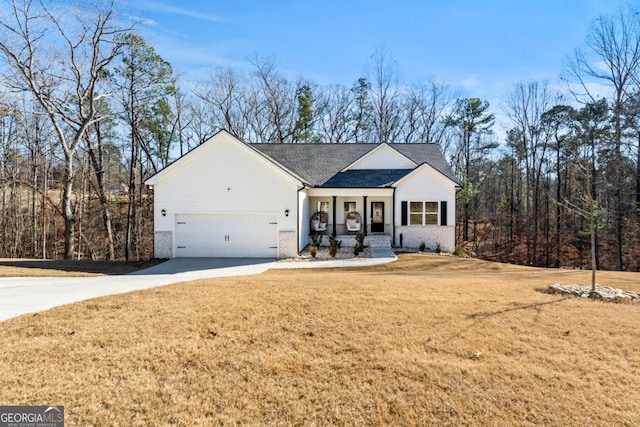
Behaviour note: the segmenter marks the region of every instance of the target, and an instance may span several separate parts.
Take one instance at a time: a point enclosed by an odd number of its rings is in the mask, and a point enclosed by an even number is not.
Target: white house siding
[[[349,170],[376,169],[412,169],[417,166],[415,163],[394,149],[384,144],[379,146],[348,167]]]
[[[295,232],[298,206],[296,196],[299,183],[284,171],[241,142],[226,133],[220,133],[147,182],[154,186],[154,228],[156,237],[172,234],[172,256],[176,256],[175,237],[175,219],[177,214],[219,214],[240,212],[245,213],[273,213],[277,219],[277,233]],[[153,246],[159,249],[166,247],[166,243],[159,243]],[[165,248],[162,253],[155,253],[156,257],[168,255]],[[288,208],[289,216],[284,214]],[[162,216],[162,209],[167,212]]]
[[[427,165],[422,166],[398,182],[395,197],[396,246],[400,244],[399,237],[401,232],[403,236],[403,247],[416,248],[424,241],[427,247],[434,249],[437,243],[441,244],[444,251],[451,252],[455,249],[455,183]],[[404,201],[418,201],[447,202],[447,226],[435,225],[410,225],[402,226],[401,203]],[[440,214],[437,222],[440,224]]]

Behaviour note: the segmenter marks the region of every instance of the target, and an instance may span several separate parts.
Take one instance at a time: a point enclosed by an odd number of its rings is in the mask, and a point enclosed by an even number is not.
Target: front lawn
[[[67,425],[482,425],[640,425],[640,304],[614,304],[535,292],[553,283],[589,282],[589,272],[531,268],[434,255],[404,254],[393,264],[363,269],[272,270],[258,276],[204,280],[91,300],[0,322],[0,405],[64,405]],[[599,283],[640,292],[640,273],[600,272]]]

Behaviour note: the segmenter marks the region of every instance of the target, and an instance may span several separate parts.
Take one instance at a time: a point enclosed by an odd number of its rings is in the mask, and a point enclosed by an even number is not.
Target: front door
[[[384,233],[384,202],[371,202],[371,233]]]

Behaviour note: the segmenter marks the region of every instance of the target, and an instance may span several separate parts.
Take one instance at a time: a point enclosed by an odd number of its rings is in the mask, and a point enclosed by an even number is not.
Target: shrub
[[[333,257],[335,257],[338,251],[341,247],[342,241],[340,240],[335,239],[334,237],[330,237],[329,254]]]
[[[463,247],[461,246],[456,246],[453,252],[453,255],[460,257],[466,257],[467,255]]]
[[[356,237],[356,244],[353,248],[353,255],[358,256],[360,252],[362,252],[364,248],[364,244],[365,234],[363,233],[359,233]]]
[[[422,241],[419,246],[420,253],[421,252],[425,252],[426,246],[425,242],[423,241]]]
[[[310,235],[310,238],[314,246],[318,247],[321,245],[323,236],[324,235],[315,233]]]
[[[317,254],[318,248],[316,245],[313,245],[309,247],[309,251],[311,256],[315,258]]]
[[[440,242],[437,242],[436,245],[435,251],[439,254],[443,252],[442,246]]]

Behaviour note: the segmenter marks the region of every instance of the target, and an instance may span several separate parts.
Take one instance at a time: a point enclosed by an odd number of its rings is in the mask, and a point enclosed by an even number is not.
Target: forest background
[[[562,71],[563,88],[552,87],[542,80],[517,83],[503,99],[501,112],[508,124],[505,134],[494,131],[496,114],[487,102],[432,78],[411,84],[403,80],[392,53],[380,46],[372,53],[367,71],[350,85],[322,85],[305,78],[292,79],[280,70],[276,58],[253,55],[251,70],[213,66],[206,80],[185,82],[132,25],[122,25],[117,2],[88,3],[81,8],[26,0],[4,1],[0,33],[0,257],[120,259],[145,259],[153,256],[152,191],[143,184],[146,179],[223,128],[249,143],[438,143],[461,181],[458,197],[457,243],[482,259],[536,266],[588,268],[594,263],[601,269],[640,270],[640,13],[630,7],[596,19]]]

